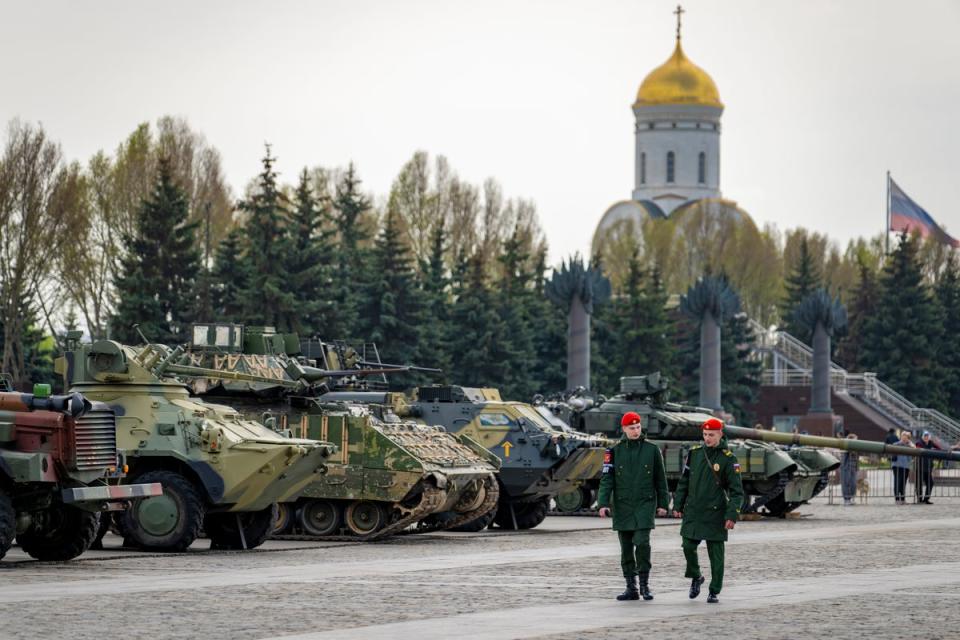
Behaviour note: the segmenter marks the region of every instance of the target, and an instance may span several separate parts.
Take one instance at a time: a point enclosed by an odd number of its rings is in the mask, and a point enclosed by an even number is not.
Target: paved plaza
[[[206,552],[202,541],[187,553],[162,555],[123,551],[117,538],[108,535],[105,551],[90,552],[70,563],[37,563],[14,548],[0,566],[0,638],[200,638],[297,640],[407,638],[505,639],[510,638],[727,638],[960,638],[960,499],[949,498],[932,505],[896,506],[885,501],[851,507],[828,505],[823,498],[801,508],[802,518],[740,522],[727,547],[727,576],[718,606],[688,599],[677,521],[660,520],[652,538],[654,602],[617,602],[612,598],[622,590],[616,540],[606,521],[588,517],[552,517],[534,531],[406,535],[376,544],[272,541],[252,553]]]

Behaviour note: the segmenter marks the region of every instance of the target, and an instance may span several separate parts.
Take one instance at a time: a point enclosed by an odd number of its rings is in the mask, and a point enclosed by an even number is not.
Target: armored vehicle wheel
[[[520,530],[533,528],[542,523],[546,516],[549,508],[549,498],[544,497],[531,502],[513,503],[506,501],[501,503],[494,518],[494,522],[503,529]]]
[[[72,559],[80,555],[90,547],[96,537],[100,522],[100,513],[90,512],[64,505],[58,505],[45,510],[40,529],[35,525],[22,534],[16,536],[21,549],[32,557],[44,561],[63,561]]]
[[[109,531],[112,517],[110,512],[101,513],[100,522],[93,542],[91,545],[91,549],[103,549],[102,541],[108,531]]]
[[[483,480],[477,480],[475,489],[465,492],[453,507],[453,510],[459,513],[467,513],[479,509],[487,497],[487,490]]]
[[[191,481],[174,471],[160,470],[146,473],[136,478],[139,483],[162,483],[163,495],[135,501],[123,514],[121,530],[134,543],[142,548],[160,551],[183,551],[191,545],[199,535],[204,518],[205,508],[199,493]]]
[[[369,501],[355,501],[350,503],[345,512],[344,520],[347,527],[355,534],[360,536],[369,535],[383,528],[386,523],[386,513],[378,503]]]
[[[0,559],[2,559],[11,546],[14,539],[16,530],[15,526],[16,514],[10,498],[0,489]]]
[[[222,550],[236,550],[253,549],[263,544],[273,532],[277,518],[277,505],[275,504],[259,511],[212,513],[207,514],[204,520],[204,528],[211,541],[211,549]]]
[[[592,505],[593,499],[592,491],[588,487],[582,486],[570,491],[558,494],[554,498],[556,505],[557,511],[563,513],[570,513],[578,511],[582,509],[588,508]]]
[[[484,530],[493,522],[496,510],[497,509],[492,509],[492,510],[481,516],[471,521],[450,529],[451,531],[472,532],[478,532]]]
[[[340,506],[334,502],[327,500],[320,500],[310,499],[303,503],[297,510],[297,522],[305,534],[316,536],[332,535],[338,532],[342,523],[342,515]]]
[[[277,506],[277,517],[272,534],[276,535],[286,533],[291,529],[295,516],[293,503],[279,503]]]

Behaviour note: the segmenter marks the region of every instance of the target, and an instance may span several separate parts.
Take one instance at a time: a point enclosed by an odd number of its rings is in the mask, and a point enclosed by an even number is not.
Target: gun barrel
[[[867,453],[893,455],[900,455],[947,460],[960,461],[960,452],[900,446],[865,440],[805,435],[753,429],[729,425],[725,425],[724,432],[727,436],[738,438],[749,439],[788,445],[797,445],[830,448]]]
[[[75,418],[81,416],[91,409],[91,403],[79,393],[65,395],[57,395],[45,397],[38,397],[33,394],[10,392],[0,392],[0,410],[16,412],[28,412],[36,410],[45,410],[58,412]]]
[[[170,373],[192,377],[241,381],[271,384],[291,388],[297,388],[301,386],[300,382],[284,379],[233,371],[227,371],[177,364],[168,364],[164,370]]]

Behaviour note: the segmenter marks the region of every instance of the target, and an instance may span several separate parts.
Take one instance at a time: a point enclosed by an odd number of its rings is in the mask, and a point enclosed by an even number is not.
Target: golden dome
[[[679,37],[673,54],[665,63],[648,74],[639,88],[634,106],[665,105],[697,105],[722,108],[718,90],[712,78],[702,69],[690,61],[683,52]]]

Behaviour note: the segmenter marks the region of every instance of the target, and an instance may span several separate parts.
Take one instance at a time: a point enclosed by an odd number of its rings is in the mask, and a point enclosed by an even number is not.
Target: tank
[[[746,500],[742,511],[782,517],[825,489],[829,472],[839,467],[839,461],[828,449],[850,450],[878,454],[900,454],[949,460],[960,459],[960,452],[906,448],[870,441],[790,434],[725,425],[724,435],[740,464]],[[548,400],[538,398],[538,410],[557,421],[569,421],[585,430],[603,433],[611,437],[618,436],[620,419],[625,412],[634,411],[641,415],[647,439],[659,445],[663,452],[670,489],[675,491],[688,447],[701,441],[701,424],[713,414],[706,408],[667,402],[668,381],[656,373],[647,376],[625,377],[621,379],[621,393],[608,399],[581,391]],[[557,500],[558,510],[569,512],[588,507],[592,502],[598,479],[580,492],[561,496]]]
[[[261,545],[272,532],[277,516],[277,503],[290,502],[326,470],[325,461],[337,448],[330,443],[284,437],[230,408],[196,399],[175,375],[218,374],[210,371],[178,371],[176,363],[183,353],[155,343],[136,347],[107,340],[79,345],[77,332],[70,332],[65,355],[57,360],[56,369],[70,389],[107,405],[116,417],[117,448],[125,454],[130,482],[163,483],[163,495],[140,500],[114,521],[127,542],[145,549],[176,552],[189,547],[204,529],[213,549],[249,549]]]
[[[583,431],[601,434],[611,439],[620,439],[620,417],[629,410],[642,416],[644,433],[648,440],[658,445],[663,453],[669,488],[673,491],[679,481],[688,449],[701,441],[700,425],[712,414],[707,408],[668,402],[669,381],[657,374],[621,378],[621,392],[610,398],[580,390],[548,399],[534,398],[539,410]],[[736,456],[741,465],[745,499],[742,511],[782,517],[790,509],[812,497],[821,477],[819,470],[814,474],[813,467],[804,467],[803,475],[797,475],[802,465],[790,453],[773,444],[752,440],[731,440],[726,444]],[[575,513],[592,507],[599,485],[599,475],[582,486],[578,492],[570,492],[559,496],[555,502],[559,513]],[[826,454],[822,461],[830,468],[840,464],[835,457]]]
[[[0,560],[5,556],[15,537],[23,551],[38,560],[61,561],[73,559],[88,550],[96,536],[102,511],[125,509],[133,498],[161,495],[162,487],[156,483],[116,485],[125,476],[123,456],[116,449],[114,415],[106,405],[90,401],[78,393],[51,397],[49,385],[35,385],[33,394],[13,392],[8,385],[0,384]]]
[[[505,529],[529,529],[542,524],[554,496],[577,489],[583,482],[599,476],[606,440],[567,428],[556,428],[528,403],[502,400],[497,389],[444,386],[420,386],[408,394],[354,391],[329,392],[322,399],[356,402],[386,407],[389,414],[427,424],[439,424],[452,432],[477,442],[501,460],[499,476],[500,493],[497,509],[458,529],[476,531],[493,524]]]
[[[326,344],[322,368],[312,359],[294,359],[301,352],[294,334],[277,334],[269,328],[209,323],[194,325],[192,342],[176,369],[188,373],[197,368],[219,372],[215,378],[201,373],[187,380],[196,395],[225,402],[281,432],[301,437],[328,440],[340,447],[338,453],[327,460],[327,474],[310,485],[296,501],[280,504],[276,535],[286,537],[380,539],[415,525],[418,530],[458,528],[486,515],[497,506],[499,491],[496,476],[500,461],[470,438],[452,434],[440,427],[400,419],[381,405],[319,399],[332,388],[367,388],[367,378],[409,368],[363,361],[362,354],[344,345]]]

